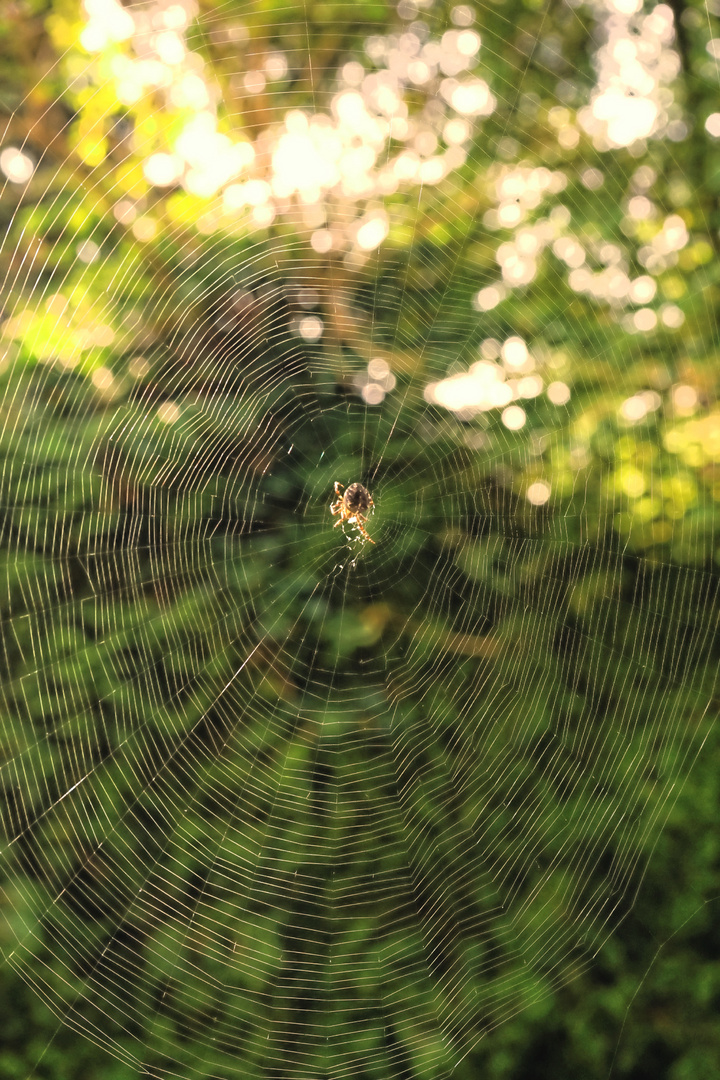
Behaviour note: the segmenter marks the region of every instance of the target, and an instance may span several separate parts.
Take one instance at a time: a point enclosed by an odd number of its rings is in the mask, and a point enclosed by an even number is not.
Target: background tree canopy
[[[0,1077],[430,1080],[483,1077],[716,1078],[720,1069],[720,990],[717,678],[720,451],[718,332],[720,122],[715,4],[605,0],[277,2],[273,0],[9,0],[0,11],[1,198],[0,431],[2,786]],[[351,512],[333,516],[329,505],[353,481],[371,492],[367,542]]]

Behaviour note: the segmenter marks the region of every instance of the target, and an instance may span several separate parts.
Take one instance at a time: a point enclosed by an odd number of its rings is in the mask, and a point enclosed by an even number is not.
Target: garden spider
[[[342,493],[343,485],[335,481],[334,488],[337,498],[330,506],[331,514],[341,516],[335,526],[336,528],[345,522],[356,526],[363,538],[375,544],[365,529],[368,512],[374,509],[374,502],[368,490],[361,484],[357,482],[353,483]]]

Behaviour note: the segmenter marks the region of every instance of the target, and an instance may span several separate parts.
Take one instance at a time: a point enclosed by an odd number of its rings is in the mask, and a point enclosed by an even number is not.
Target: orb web
[[[673,159],[689,122],[671,92],[680,64],[671,9],[622,3],[525,12],[517,26],[499,6],[401,4],[391,19],[353,4],[315,15],[290,7],[260,13],[255,6],[105,3],[82,10],[78,29],[55,12],[58,100],[38,115],[30,93],[10,117],[4,144],[2,491],[5,958],[64,1022],[148,1076],[443,1077],[494,1028],[582,971],[632,904],[653,845],[705,736],[718,583],[709,569],[711,492],[694,473],[699,444],[717,439],[717,422],[683,367],[689,323],[696,355],[717,333],[702,291],[706,239],[691,232],[678,190],[693,183]],[[363,535],[330,513],[335,484],[363,483],[375,504]],[[671,270],[689,249],[687,317]]]

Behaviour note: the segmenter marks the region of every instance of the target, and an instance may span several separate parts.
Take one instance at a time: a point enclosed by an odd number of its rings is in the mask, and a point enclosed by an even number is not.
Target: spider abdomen
[[[370,494],[366,488],[357,481],[348,486],[343,496],[343,501],[347,509],[352,513],[364,513],[368,511],[373,504]]]

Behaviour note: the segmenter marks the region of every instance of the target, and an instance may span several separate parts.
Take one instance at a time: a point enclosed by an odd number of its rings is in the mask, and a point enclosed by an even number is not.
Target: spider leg
[[[369,535],[364,527],[366,519],[363,515],[357,514],[355,523],[357,527],[364,539],[374,544],[376,544]]]

